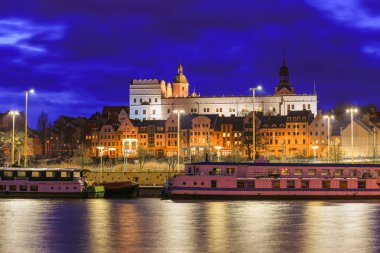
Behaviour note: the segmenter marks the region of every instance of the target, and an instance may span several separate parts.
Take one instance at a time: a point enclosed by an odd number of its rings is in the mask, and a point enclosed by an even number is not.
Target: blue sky
[[[30,98],[30,124],[35,128],[37,115],[43,110],[48,113],[50,121],[55,121],[59,115],[88,117],[104,105],[127,105],[129,101],[128,87],[130,80],[137,78],[155,78],[172,81],[176,73],[177,64],[182,63],[191,88],[204,95],[249,94],[249,87],[261,83],[264,87],[263,94],[272,94],[278,79],[278,71],[281,66],[284,48],[291,81],[297,93],[312,93],[315,80],[319,98],[319,105],[324,111],[342,103],[363,104],[374,103],[379,105],[380,51],[380,1],[338,0],[321,0],[205,1],[106,0],[3,0],[0,11],[0,111],[11,109],[24,110],[24,90],[33,87],[38,92]]]

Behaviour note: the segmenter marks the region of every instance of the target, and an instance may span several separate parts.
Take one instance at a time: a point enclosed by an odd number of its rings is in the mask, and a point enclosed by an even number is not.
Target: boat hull
[[[101,185],[105,188],[105,193],[104,197],[109,198],[133,198],[137,196],[138,188],[138,184],[135,183],[130,181],[125,181],[127,182],[112,182],[104,183]]]

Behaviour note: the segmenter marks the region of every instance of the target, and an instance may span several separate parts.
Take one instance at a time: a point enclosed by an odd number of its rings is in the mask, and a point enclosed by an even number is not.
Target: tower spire
[[[316,81],[314,79],[314,95],[318,94],[316,92]]]

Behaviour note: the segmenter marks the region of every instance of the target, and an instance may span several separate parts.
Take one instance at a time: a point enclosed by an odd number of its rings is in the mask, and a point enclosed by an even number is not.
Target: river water
[[[0,199],[0,252],[152,252],[322,252],[380,252],[380,202],[294,201],[186,201],[179,202],[151,198],[127,199],[90,199],[84,200],[42,199]]]

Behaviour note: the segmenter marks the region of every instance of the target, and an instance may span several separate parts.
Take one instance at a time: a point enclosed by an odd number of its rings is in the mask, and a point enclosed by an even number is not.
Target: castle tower
[[[294,94],[294,88],[291,84],[290,86],[289,77],[289,72],[288,68],[285,63],[285,57],[283,60],[283,64],[279,72],[279,83],[275,88],[275,95],[280,94]]]
[[[161,97],[165,98],[167,97],[166,84],[164,80],[162,80],[160,84],[161,86]]]
[[[171,83],[167,83],[166,90],[166,97],[170,98],[171,97],[173,96],[172,91],[172,87]]]
[[[173,97],[188,97],[189,95],[189,90],[188,92],[189,84],[186,78],[183,74],[183,68],[181,64],[179,64],[178,67],[178,71],[176,76],[173,82]]]

